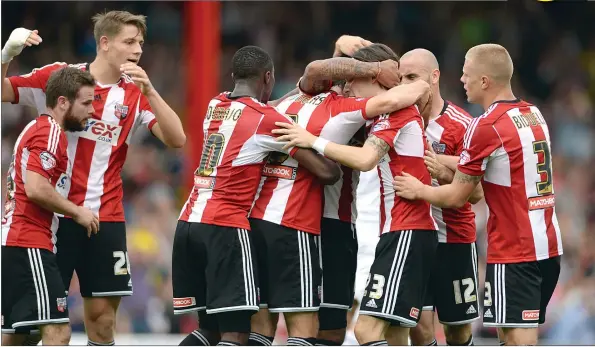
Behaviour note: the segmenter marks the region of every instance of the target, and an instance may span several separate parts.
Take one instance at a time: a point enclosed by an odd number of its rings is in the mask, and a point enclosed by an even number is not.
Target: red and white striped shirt
[[[67,139],[59,124],[51,116],[43,114],[26,126],[17,139],[14,148],[12,161],[9,167],[7,178],[7,192],[4,215],[2,222],[2,245],[20,247],[45,249],[55,253],[55,245],[58,220],[52,211],[47,210],[28,199],[25,189],[26,175],[27,171],[33,171],[48,179],[54,187],[65,174],[68,162],[67,149]]]
[[[400,174],[404,171],[419,179],[422,183],[429,185],[431,181],[431,177],[425,165],[423,158],[427,145],[422,118],[416,106],[410,106],[401,110],[394,112],[389,115],[385,114],[374,119],[369,135],[373,135],[387,143],[390,147],[388,153],[378,162],[377,169],[380,181],[380,193],[381,197],[380,210],[380,234],[394,231],[409,230],[437,230],[437,226],[432,216],[430,204],[422,200],[413,201],[399,198],[395,193],[393,186],[393,177]]]
[[[545,120],[537,107],[527,102],[516,99],[512,101],[498,101],[491,105],[483,115],[473,120],[464,138],[464,150],[461,154],[458,170],[465,174],[476,176],[483,175],[482,184],[487,205],[490,213],[487,226],[488,238],[487,263],[513,263],[535,261],[557,256],[563,253],[560,230],[555,212],[555,198],[554,194],[549,131]]]
[[[430,142],[435,153],[453,156],[459,156],[463,149],[463,138],[472,118],[468,113],[459,107],[447,101],[444,101],[444,107],[440,115],[436,118],[430,120],[426,132],[427,139]],[[471,204],[468,201],[463,207],[456,209],[450,209],[437,207],[432,205],[432,214],[438,226],[438,241],[444,243],[472,243],[476,241],[476,234],[475,215],[471,208]],[[439,186],[437,179],[432,179],[432,186]]]
[[[297,161],[289,156],[272,153],[266,165],[250,216],[252,218],[265,220],[291,228],[315,234],[320,234],[320,224],[323,213],[323,187],[312,173],[299,166]],[[365,123],[365,107],[368,99],[363,98],[355,99],[341,96],[334,92],[329,92],[313,96],[301,93],[286,99],[277,106],[278,111],[288,116],[311,133],[340,144],[347,144],[353,136]],[[356,211],[355,206],[355,193],[359,174],[348,168],[343,168],[341,179],[332,186],[326,186],[324,192],[324,216],[349,222],[355,222]],[[278,174],[274,171],[286,170],[295,174]]]
[[[119,82],[112,85],[96,85],[93,105],[95,112],[82,132],[67,132],[69,160],[67,174],[71,178],[70,183],[61,188],[60,193],[77,205],[84,205],[99,215],[100,221],[120,222],[125,221],[124,211],[122,203],[123,193],[121,174],[131,137],[135,130],[144,124],[150,130],[157,122],[147,99],[129,77],[123,74]],[[36,107],[40,113],[45,112],[45,90],[47,82],[52,72],[69,64],[63,63],[54,63],[32,71],[27,75],[9,77],[15,94],[15,103]],[[88,70],[88,64],[69,65],[83,70]]]
[[[291,148],[288,152],[281,149],[286,143],[276,141],[272,130],[278,128],[274,122],[292,122],[289,118],[279,113],[272,107],[265,105],[250,97],[242,97],[235,99],[228,98],[228,93],[222,93],[210,101],[204,123],[204,145],[199,167],[195,171],[194,186],[178,220],[239,228],[250,230],[248,216],[263,172],[265,161],[270,152],[282,152],[287,155],[295,153],[298,148]],[[276,174],[291,176],[297,174],[290,168],[278,168],[272,171]]]

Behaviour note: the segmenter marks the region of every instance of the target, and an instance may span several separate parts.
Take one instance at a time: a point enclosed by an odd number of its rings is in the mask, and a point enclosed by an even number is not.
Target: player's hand
[[[2,64],[7,63],[11,61],[14,57],[20,54],[25,46],[39,45],[42,41],[42,38],[38,34],[38,30],[31,30],[24,28],[18,28],[13,30],[9,38],[5,44],[2,50]]]
[[[400,84],[401,79],[401,75],[399,71],[399,65],[396,61],[392,60],[386,60],[379,63],[380,72],[377,77],[377,82],[387,88],[391,88],[396,86]]]
[[[424,188],[424,184],[417,179],[413,176],[403,171],[401,176],[396,175],[393,179],[393,186],[396,194],[400,197],[411,200],[416,200],[420,198],[421,192]]]
[[[313,135],[305,129],[297,124],[293,123],[280,122],[276,122],[275,125],[280,127],[280,129],[273,129],[272,133],[281,135],[276,140],[280,142],[288,142],[283,148],[285,150],[292,147],[311,148],[316,140],[316,136]]]
[[[337,57],[343,54],[351,57],[358,50],[362,48],[367,46],[372,45],[372,42],[364,39],[362,37],[356,36],[347,35],[343,35],[335,42],[335,50],[332,57]]]
[[[425,150],[424,162],[432,177],[439,180],[446,180],[445,177],[446,171],[448,168],[439,162],[436,153],[431,150]]]
[[[121,65],[120,70],[124,73],[130,76],[134,83],[140,88],[143,95],[147,95],[149,93],[154,90],[152,85],[146,72],[141,67],[134,63],[130,62]]]
[[[73,217],[74,221],[86,228],[88,233],[88,237],[91,237],[92,234],[96,234],[99,230],[99,218],[89,209],[85,207],[81,206],[78,209],[77,214]]]

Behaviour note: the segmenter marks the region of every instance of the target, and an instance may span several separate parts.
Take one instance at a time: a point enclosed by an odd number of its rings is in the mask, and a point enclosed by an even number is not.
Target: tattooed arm
[[[412,200],[424,200],[435,206],[446,208],[458,208],[463,206],[468,200],[473,193],[475,188],[481,180],[482,176],[471,176],[463,173],[457,170],[452,183],[438,187],[431,187],[422,183],[414,177],[406,173],[401,176],[395,176],[393,184],[397,195],[404,198]]]
[[[337,144],[330,142],[325,146],[324,154],[327,158],[331,159],[344,165],[359,171],[369,171],[373,169],[384,155],[389,151],[390,147],[385,141],[373,135],[370,135],[362,147],[355,147]]]
[[[388,60],[381,62],[363,62],[351,58],[339,57],[314,61],[308,64],[302,77],[299,82],[299,88],[304,92],[310,94],[318,94],[330,90],[333,81],[340,80],[350,80],[358,78],[377,78],[379,82],[389,88],[396,86],[400,80],[400,76],[398,72],[399,65],[396,61]]]

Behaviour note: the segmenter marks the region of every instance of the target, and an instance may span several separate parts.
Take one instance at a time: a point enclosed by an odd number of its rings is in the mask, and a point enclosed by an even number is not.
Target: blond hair
[[[102,35],[111,38],[119,34],[123,26],[128,25],[133,25],[137,27],[141,35],[145,38],[147,29],[146,20],[146,16],[142,15],[136,15],[126,11],[108,11],[110,12],[100,13],[93,16],[92,20],[94,24],[94,37],[98,46]]]
[[[513,62],[507,50],[501,45],[488,43],[475,46],[468,50],[468,51],[464,58],[471,61],[481,70],[479,71],[491,77],[496,81],[502,83],[510,83],[514,69]]]

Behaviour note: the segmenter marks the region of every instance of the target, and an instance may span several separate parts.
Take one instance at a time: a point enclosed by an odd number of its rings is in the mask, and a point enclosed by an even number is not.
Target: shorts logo
[[[446,144],[442,143],[434,142],[432,144],[432,148],[436,154],[442,154],[445,152],[446,148]]]
[[[378,308],[377,304],[376,304],[374,299],[369,300],[366,304],[366,307],[374,308]]]
[[[522,312],[522,319],[525,320],[538,320],[539,318],[540,310],[525,310],[523,311]]]
[[[55,167],[56,165],[56,160],[54,156],[50,153],[46,151],[40,153],[40,157],[42,166],[45,171],[49,170]]]
[[[59,312],[65,312],[65,311],[67,308],[67,301],[66,297],[62,297],[64,298],[57,298],[57,308]]]
[[[484,318],[493,318],[493,316],[491,312],[491,309],[488,308],[484,313]]]
[[[474,305],[471,305],[466,312],[466,314],[473,314],[477,313],[476,309],[472,306]]]
[[[189,307],[194,306],[196,305],[196,301],[195,297],[186,297],[184,298],[174,298],[173,301],[173,305],[174,309],[186,308]]]
[[[417,319],[419,316],[419,309],[414,307],[412,307],[410,311],[410,316],[413,318]]]

